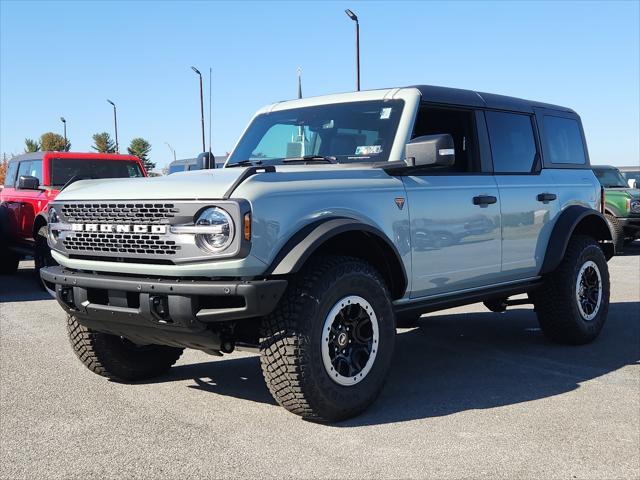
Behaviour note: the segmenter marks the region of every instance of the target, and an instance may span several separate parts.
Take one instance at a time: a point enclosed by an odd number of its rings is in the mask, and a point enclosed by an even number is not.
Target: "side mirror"
[[[18,189],[29,190],[39,190],[39,179],[33,176],[23,175],[19,177],[18,184]]]
[[[638,184],[637,180],[631,179],[630,178],[627,182],[630,188],[636,189],[638,188]]]
[[[405,151],[405,155],[406,161],[409,166],[433,166],[448,167],[453,166],[455,159],[455,151],[453,137],[449,134],[437,134],[418,137],[406,144]]]

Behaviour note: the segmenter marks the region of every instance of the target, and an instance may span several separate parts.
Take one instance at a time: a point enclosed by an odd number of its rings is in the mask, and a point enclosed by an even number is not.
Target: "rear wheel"
[[[75,354],[88,369],[97,374],[118,381],[132,381],[143,380],[159,376],[167,371],[179,358],[183,352],[182,348],[159,345],[149,345],[139,346],[122,337],[99,332],[89,329],[78,323],[74,316],[68,314],[67,327],[69,339]]]
[[[382,387],[391,362],[395,338],[395,321],[389,292],[379,273],[369,264],[354,258],[328,255],[319,257],[305,268],[293,279],[275,311],[263,320],[261,339],[261,365],[268,388],[278,403],[290,411],[307,419],[317,421],[337,421],[354,416],[366,409],[377,397]]]
[[[575,236],[570,241],[563,259],[557,269],[546,276],[541,289],[533,297],[535,309],[543,333],[550,339],[559,343],[582,344],[590,342],[598,336],[607,318],[610,288],[608,268],[605,257],[597,242],[593,238],[584,236]]]

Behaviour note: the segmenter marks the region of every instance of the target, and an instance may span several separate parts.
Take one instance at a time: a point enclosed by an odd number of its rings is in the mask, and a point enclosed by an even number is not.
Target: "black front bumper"
[[[180,279],[160,279],[107,275],[70,270],[60,266],[42,268],[41,277],[56,293],[56,299],[67,312],[74,315],[80,323],[95,330],[123,336],[137,343],[155,343],[194,348],[210,351],[220,350],[221,322],[265,316],[273,311],[287,286],[287,281],[280,279],[245,281],[219,281]]]

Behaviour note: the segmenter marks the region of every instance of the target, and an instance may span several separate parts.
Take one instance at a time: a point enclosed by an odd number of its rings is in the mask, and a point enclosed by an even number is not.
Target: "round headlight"
[[[224,210],[218,207],[211,207],[204,210],[198,217],[196,221],[196,226],[209,226],[214,227],[210,233],[201,233],[195,235],[196,243],[202,249],[214,253],[220,252],[227,248],[232,242],[234,237],[234,224],[230,215]]]

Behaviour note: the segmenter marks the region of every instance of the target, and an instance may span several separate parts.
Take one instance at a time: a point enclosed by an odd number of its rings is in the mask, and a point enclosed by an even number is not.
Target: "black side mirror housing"
[[[422,166],[428,166],[449,167],[454,165],[455,161],[455,151],[453,137],[449,134],[437,134],[418,137],[406,144],[405,151],[405,160],[408,165],[413,167]]]
[[[19,176],[18,185],[18,189],[27,190],[39,190],[39,181],[37,177],[25,175]]]

